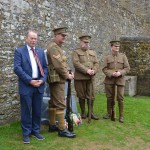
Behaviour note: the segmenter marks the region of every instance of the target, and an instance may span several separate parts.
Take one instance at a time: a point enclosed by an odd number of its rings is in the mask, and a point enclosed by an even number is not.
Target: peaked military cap
[[[83,35],[79,37],[80,40],[85,42],[88,43],[90,42],[91,36],[87,35]]]
[[[55,35],[59,34],[68,35],[68,28],[66,27],[59,27],[61,28],[57,28],[53,29],[53,31]]]
[[[120,40],[118,36],[115,36],[110,42],[110,44],[112,44],[116,46],[120,46]]]

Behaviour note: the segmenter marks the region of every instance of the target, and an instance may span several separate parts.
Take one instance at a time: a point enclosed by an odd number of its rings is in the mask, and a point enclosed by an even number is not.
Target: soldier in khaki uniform
[[[67,28],[65,27],[62,28],[58,28],[53,30],[54,34],[54,39],[53,41],[49,43],[47,50],[48,68],[48,81],[50,89],[51,96],[51,100],[49,102],[49,109],[50,119],[49,132],[58,131],[58,135],[62,137],[74,138],[76,136],[75,134],[68,131],[65,126],[64,117],[64,111],[66,107],[65,94],[65,83],[66,79],[74,80],[74,74],[69,74],[68,69],[66,56],[65,56],[61,47],[62,45],[65,41],[67,34]],[[58,128],[55,123],[56,118],[56,116],[58,120]]]
[[[106,76],[104,82],[105,86],[105,90],[107,99],[107,114],[102,118],[107,119],[108,119],[111,117],[112,105],[112,101],[114,100],[115,90],[115,85],[117,85],[117,98],[119,110],[119,122],[123,123],[124,121],[123,115],[124,111],[124,91],[125,81],[124,77],[127,72],[129,72],[130,68],[128,61],[128,60],[125,54],[119,52],[120,45],[120,41],[116,39],[110,42],[111,46],[111,54],[109,54],[105,57],[104,61],[104,65],[102,70]]]
[[[99,118],[95,116],[93,112],[94,98],[95,97],[94,90],[94,75],[97,73],[99,65],[98,62],[96,54],[96,52],[90,49],[89,48],[89,44],[91,37],[92,36],[86,35],[79,37],[80,41],[80,48],[75,50],[74,51],[72,56],[74,68],[75,68],[75,74],[74,83],[76,92],[79,99],[79,102],[81,110],[81,115],[82,119],[84,119],[86,118],[85,107],[85,99],[87,99],[87,103],[89,103],[90,98],[91,100],[91,118],[95,120],[98,120]],[[89,87],[92,86],[92,88]],[[92,89],[92,91],[89,90]],[[89,96],[92,95],[92,97]],[[90,93],[91,91],[91,95]]]

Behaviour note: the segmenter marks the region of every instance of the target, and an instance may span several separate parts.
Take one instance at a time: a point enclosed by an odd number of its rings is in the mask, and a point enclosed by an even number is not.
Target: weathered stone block
[[[125,76],[126,83],[125,86],[125,95],[134,96],[137,94],[137,76]]]

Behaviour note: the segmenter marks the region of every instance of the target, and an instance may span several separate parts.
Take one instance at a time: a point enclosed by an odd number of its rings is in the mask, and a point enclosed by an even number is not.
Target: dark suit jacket
[[[32,80],[32,70],[31,63],[27,47],[26,45],[20,48],[18,48],[15,50],[14,61],[14,71],[18,77],[19,83],[19,94],[27,95],[30,91],[34,89],[33,86],[30,85],[30,81]],[[38,79],[43,80],[43,84],[42,85],[38,87],[39,92],[42,93],[44,92],[44,84],[47,78],[47,71],[48,73],[44,52],[43,50],[39,48],[35,48],[35,50],[38,56],[42,67],[43,67],[44,73],[44,77],[41,76],[40,71],[38,73]]]

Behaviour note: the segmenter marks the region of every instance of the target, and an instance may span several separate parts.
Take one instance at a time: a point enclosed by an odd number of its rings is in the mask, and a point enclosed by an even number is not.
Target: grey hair
[[[26,38],[28,36],[30,32],[36,33],[38,36],[38,32],[37,31],[33,29],[29,29],[26,33]]]

